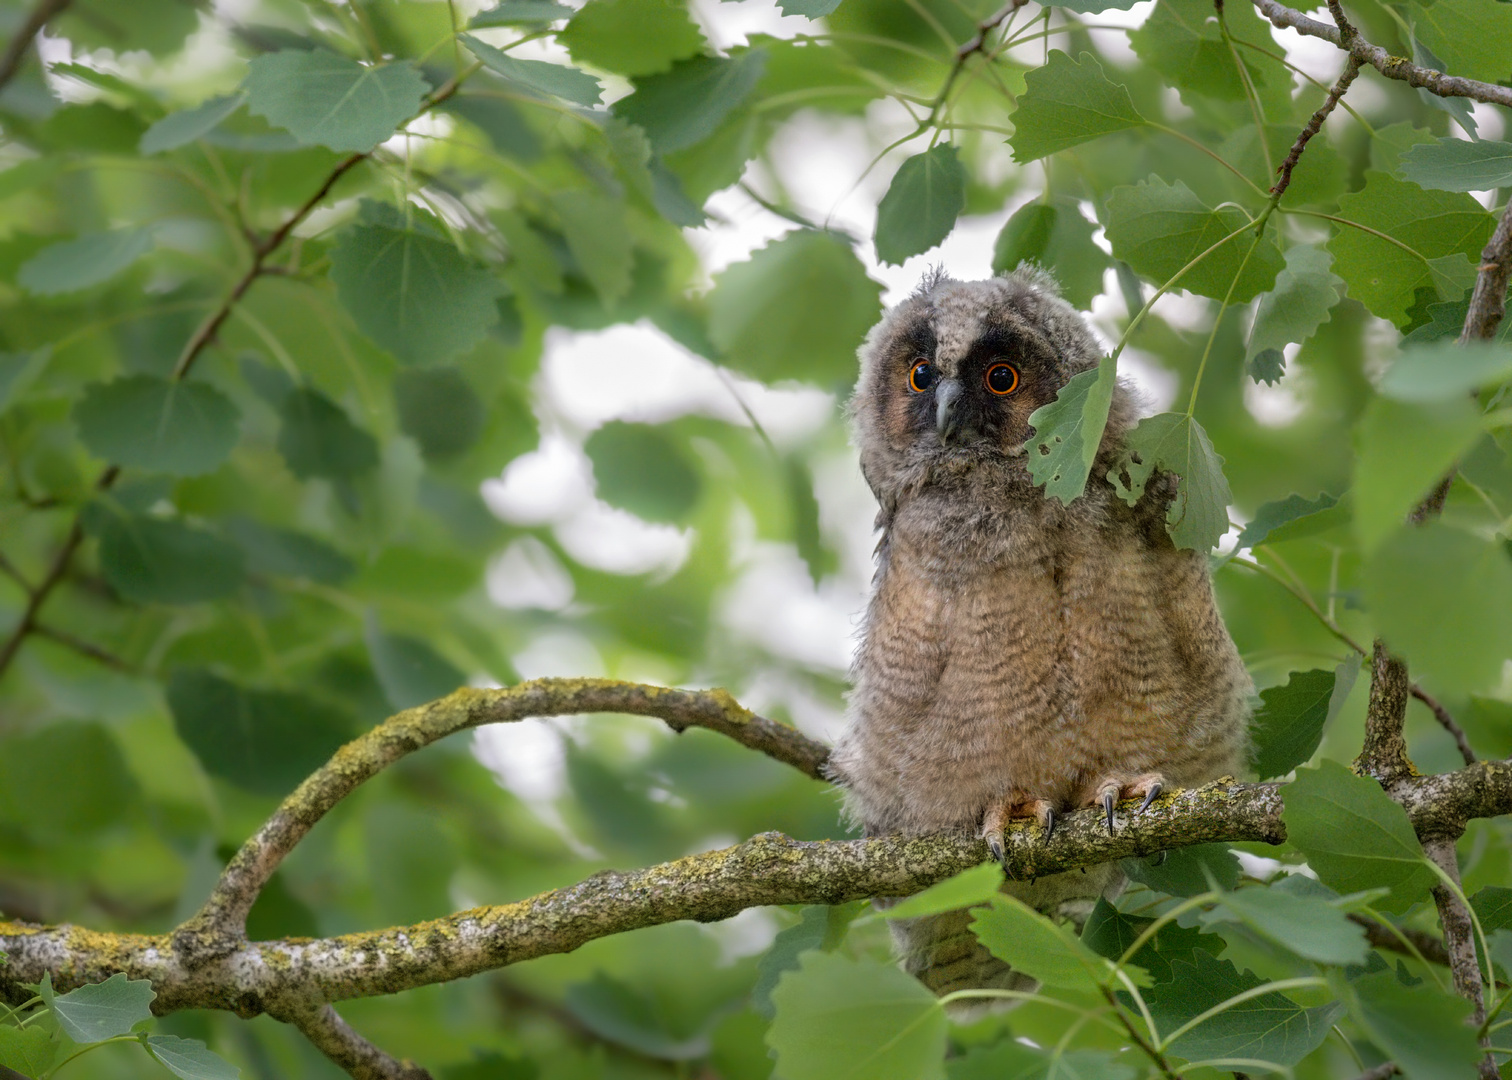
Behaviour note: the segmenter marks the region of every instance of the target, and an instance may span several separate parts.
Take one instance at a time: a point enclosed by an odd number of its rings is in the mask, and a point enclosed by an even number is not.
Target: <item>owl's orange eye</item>
[[[909,385],[914,392],[921,393],[928,391],[934,384],[936,380],[935,370],[930,362],[926,360],[919,360],[912,367],[909,377]]]
[[[1000,362],[992,365],[987,369],[984,379],[987,389],[995,395],[1007,395],[1012,393],[1019,387],[1020,377],[1018,369],[1007,363]]]

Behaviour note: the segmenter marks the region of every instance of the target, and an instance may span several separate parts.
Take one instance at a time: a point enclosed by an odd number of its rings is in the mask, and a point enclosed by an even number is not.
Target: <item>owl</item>
[[[976,833],[1001,860],[1005,822],[1032,815],[1048,840],[1058,815],[1082,807],[1100,807],[1111,831],[1119,801],[1138,798],[1142,810],[1165,788],[1191,786],[1240,770],[1247,753],[1246,731],[1253,686],[1216,608],[1205,552],[1176,549],[1164,523],[1179,477],[1156,474],[1135,506],[1122,502],[1106,478],[1137,415],[1131,388],[1119,384],[1086,491],[1067,506],[1045,495],[1026,469],[1031,412],[1052,401],[1070,378],[1097,365],[1101,351],[1081,316],[1061,298],[1050,275],[1027,265],[1007,276],[966,283],[935,273],[873,329],[860,350],[861,372],[850,410],[863,474],[880,504],[875,578],[854,666],[848,725],[832,757],[833,774],[866,834]],[[962,911],[894,923],[904,966],[938,994],[966,988],[1032,989],[1032,982],[980,948]],[[1041,911],[1065,911],[1124,884],[1115,864],[1003,886]]]

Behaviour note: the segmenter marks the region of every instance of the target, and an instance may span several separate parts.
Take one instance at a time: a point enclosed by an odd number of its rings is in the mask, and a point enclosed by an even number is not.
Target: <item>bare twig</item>
[[[768,832],[737,846],[630,872],[604,871],[572,886],[507,905],[478,908],[421,924],[331,938],[242,943],[228,954],[191,960],[174,947],[173,935],[119,935],[72,927],[0,923],[0,947],[10,958],[0,970],[0,999],[19,1000],[48,971],[60,990],[99,981],[118,971],[153,981],[160,1015],[186,1008],[217,1008],[243,1015],[396,992],[487,972],[536,957],[570,952],[589,941],[634,929],[682,920],[716,921],[755,906],[798,903],[836,904],[866,897],[906,895],[989,859],[983,840],[956,835],[804,843]],[[1048,843],[1033,823],[1016,823],[1004,840],[1009,872],[1025,879],[1198,843],[1284,840],[1282,786],[1219,782],[1200,789],[1168,794],[1109,835],[1099,809],[1069,814]],[[1402,779],[1396,794],[1424,840],[1457,835],[1468,819],[1512,812],[1512,762],[1482,762],[1454,773]]]
[[[316,1007],[295,1011],[279,1018],[293,1025],[322,1053],[356,1080],[433,1080],[428,1071],[408,1061],[394,1058],[378,1048],[353,1029],[328,1003]]]
[[[1427,932],[1403,927],[1389,927],[1369,917],[1358,914],[1349,914],[1349,918],[1365,930],[1367,940],[1373,948],[1399,953],[1414,958],[1418,957],[1445,967],[1449,966],[1449,958],[1442,940]],[[1411,949],[1403,943],[1403,937],[1411,943]]]
[[[441,700],[401,712],[340,749],[327,764],[307,778],[233,858],[201,911],[174,933],[175,946],[191,961],[232,952],[243,940],[246,915],[276,868],[322,816],[362,783],[395,761],[448,735],[485,724],[591,712],[629,713],[660,718],[677,732],[696,726],[716,731],[821,780],[829,749],[793,729],[748,712],[723,689],[703,691],[671,689],[606,679],[540,679],[499,690],[462,689]]]
[[[1354,1080],[1388,1080],[1401,1072],[1395,1062],[1387,1061],[1362,1073]]]
[[[0,89],[8,84],[14,77],[37,35],[49,21],[58,15],[69,6],[70,0],[38,0],[7,46],[3,55],[0,55]]]
[[[1464,731],[1455,721],[1445,706],[1423,690],[1418,684],[1413,683],[1410,688],[1411,696],[1421,702],[1432,712],[1439,723],[1454,739],[1465,765],[1474,764],[1477,758]]]
[[[1469,911],[1456,893],[1441,882],[1433,886],[1432,893],[1439,915],[1455,990],[1473,1004],[1472,1021],[1478,1028],[1486,1020],[1483,979],[1475,945],[1474,930]],[[1457,886],[1461,881],[1454,838],[1444,837],[1424,842],[1424,852]],[[1481,1080],[1499,1080],[1499,1071],[1492,1057],[1488,1052],[1477,1065]],[[1482,1046],[1489,1045],[1488,1037],[1481,1037]]]
[[[1278,198],[1283,195],[1290,183],[1292,174],[1309,140],[1320,131],[1323,123],[1338,104],[1359,72],[1359,62],[1350,56],[1343,71],[1319,107],[1299,134],[1287,157],[1278,170],[1279,178],[1271,190],[1273,196]]]
[[[1412,63],[1401,57],[1393,56],[1385,49],[1371,43],[1357,34],[1347,45],[1342,40],[1339,28],[1314,19],[1275,0],[1252,0],[1260,12],[1277,28],[1293,29],[1302,34],[1326,40],[1343,49],[1360,64],[1370,66],[1385,76],[1444,97],[1464,97],[1489,103],[1512,106],[1512,89],[1477,80],[1447,75]]]
[[[41,623],[34,623],[31,632],[37,636],[48,639],[65,646],[96,662],[119,671],[129,671],[133,670],[130,664],[106,650],[65,632]]]
[[[918,133],[924,131],[938,119],[940,112],[946,104],[951,90],[971,57],[985,50],[988,35],[1028,2],[1028,0],[1010,0],[992,14],[978,23],[974,35],[956,49],[953,65],[932,105],[928,116],[919,126]]]
[[[1403,727],[1410,684],[1405,663],[1391,654],[1381,639],[1377,638],[1374,643],[1371,661],[1370,694],[1365,725],[1365,737],[1361,752],[1355,763],[1359,771],[1374,778],[1389,790],[1396,781],[1416,772],[1407,756]]]

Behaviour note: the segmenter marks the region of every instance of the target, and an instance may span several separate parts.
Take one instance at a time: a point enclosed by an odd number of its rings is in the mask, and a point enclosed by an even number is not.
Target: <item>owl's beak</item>
[[[942,442],[948,443],[954,440],[961,427],[956,407],[963,390],[961,381],[952,377],[941,380],[936,386],[935,392],[937,432]]]

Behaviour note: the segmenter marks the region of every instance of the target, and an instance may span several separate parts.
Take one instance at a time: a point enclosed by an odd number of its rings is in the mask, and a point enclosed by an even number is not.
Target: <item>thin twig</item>
[[[433,1080],[429,1071],[409,1061],[396,1059],[375,1046],[352,1028],[328,1003],[317,1007],[298,1010],[279,1017],[298,1029],[322,1053],[356,1080]]]
[[[1357,33],[1347,47],[1342,41],[1339,29],[1314,19],[1275,0],[1252,0],[1259,12],[1278,28],[1291,29],[1307,36],[1320,38],[1342,48],[1361,64],[1370,66],[1386,77],[1401,81],[1443,97],[1463,97],[1494,104],[1512,106],[1512,88],[1446,74],[1414,64],[1401,57],[1393,56],[1385,49],[1371,43]]]
[[[1372,947],[1427,961],[1449,967],[1449,957],[1442,940],[1427,932],[1403,927],[1389,927],[1367,916],[1353,913],[1347,917],[1365,930],[1367,940]],[[1410,941],[1412,949],[1403,944],[1403,937]]]
[[[200,912],[175,931],[175,946],[191,959],[226,955],[243,941],[246,915],[277,866],[329,810],[368,779],[401,758],[448,735],[487,724],[602,711],[657,717],[679,734],[690,727],[705,727],[790,765],[812,778],[823,779],[830,748],[790,728],[749,712],[725,691],[672,689],[607,679],[552,679],[548,677],[497,690],[461,689],[445,698],[398,713],[337,751],[329,762],[306,779],[232,859]]]
[[[1350,56],[1343,71],[1319,107],[1299,134],[1287,157],[1278,170],[1279,178],[1271,190],[1273,196],[1278,197],[1284,194],[1291,181],[1292,173],[1310,139],[1320,131],[1323,123],[1338,104],[1349,87],[1359,73],[1359,62]]]
[[[26,54],[45,25],[69,6],[70,0],[38,0],[0,57],[0,89],[8,84],[17,73]]]
[[[13,579],[28,596],[32,595],[35,591],[34,587],[30,584],[20,570],[0,551],[0,571]]]
[[[110,652],[68,633],[35,621],[30,632],[37,636],[51,640],[103,665],[119,671],[128,672],[133,670],[132,665]]]
[[[1477,758],[1464,731],[1455,721],[1445,706],[1414,683],[1410,688],[1411,695],[1429,708],[1439,723],[1453,738],[1466,765],[1474,764]]]
[[[1362,1073],[1354,1080],[1388,1080],[1401,1072],[1395,1062],[1387,1061]]]

